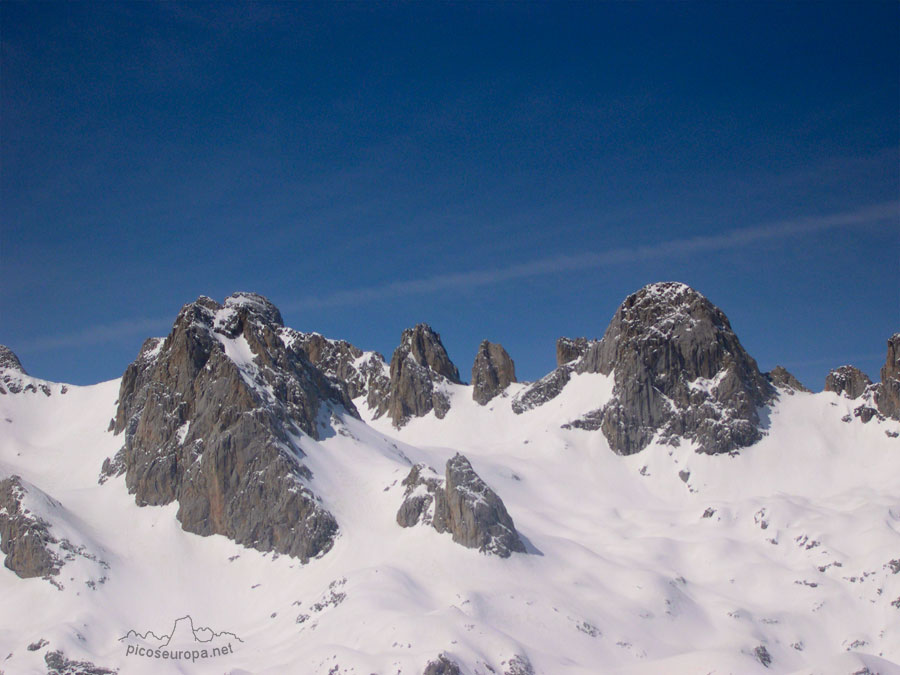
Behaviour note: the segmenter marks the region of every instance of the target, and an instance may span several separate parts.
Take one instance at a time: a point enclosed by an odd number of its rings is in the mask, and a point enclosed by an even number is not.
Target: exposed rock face
[[[27,374],[22,366],[20,361],[14,352],[4,345],[0,345],[0,369],[5,370],[11,370],[23,374]]]
[[[557,340],[556,349],[557,366],[561,366],[581,358],[592,343],[583,337],[573,339],[562,337]]]
[[[376,418],[387,411],[395,426],[401,427],[413,417],[421,417],[433,410],[440,420],[445,416],[450,406],[449,399],[439,386],[446,382],[460,384],[458,369],[450,360],[438,334],[425,324],[420,324],[403,332],[400,344],[392,356],[390,367],[390,393],[386,401],[375,410]]]
[[[58,650],[46,653],[44,659],[48,669],[48,675],[116,675],[119,671],[116,669],[110,669],[95,665],[91,662],[68,659],[62,651]]]
[[[365,352],[347,341],[328,339],[317,333],[302,333],[285,329],[285,332],[293,337],[294,344],[303,350],[310,362],[329,377],[345,386],[351,399],[366,395],[374,404],[388,398],[390,386],[389,370],[383,356],[375,352]]]
[[[796,391],[808,393],[811,391],[806,387],[794,376],[782,366],[778,365],[773,370],[766,374],[766,376],[770,383],[777,388],[786,390],[790,393]]]
[[[334,517],[321,506],[308,485],[312,475],[302,462],[303,453],[293,440],[305,433],[315,438],[327,425],[328,413],[358,415],[346,392],[310,363],[304,350],[283,326],[280,313],[267,299],[254,294],[243,293],[230,296],[222,306],[205,296],[183,307],[165,341],[148,340],[123,376],[114,430],[125,437],[123,457],[127,486],[139,505],[159,505],[179,501],[178,517],[184,530],[202,535],[221,534],[241,544],[264,551],[272,550],[300,558],[303,562],[330,549],[338,528]]]
[[[405,487],[404,500],[397,514],[397,523],[403,527],[411,527],[420,523],[433,526],[436,513],[435,506],[435,496],[440,492],[442,503],[445,498],[444,493],[444,480],[432,469],[423,464],[416,464],[401,484]],[[444,524],[446,514],[442,507],[439,517],[442,523],[440,531],[445,531]]]
[[[441,654],[437,659],[429,662],[423,671],[423,675],[460,675],[461,671],[457,663],[449,659],[445,654]]]
[[[824,390],[845,396],[851,399],[855,399],[863,395],[867,389],[872,383],[868,376],[854,366],[846,365],[830,371],[826,377]]]
[[[557,354],[557,368],[519,393],[513,400],[511,406],[513,411],[517,414],[521,414],[544,404],[559,395],[570,380],[573,372],[585,372],[579,368],[585,355],[599,342],[582,338],[573,339],[562,337],[557,340],[556,350]]]
[[[54,545],[60,542],[50,534],[49,524],[23,507],[26,490],[19,476],[13,475],[0,480],[0,551],[6,554],[5,566],[22,578],[45,577],[57,575],[63,563],[56,553]]]
[[[881,371],[881,379],[880,388],[875,395],[875,399],[878,409],[883,415],[896,419],[900,419],[900,333],[896,333],[888,341],[886,362]]]
[[[42,380],[28,376],[16,354],[6,346],[0,344],[0,396],[8,393],[17,394],[22,392],[33,393],[40,392],[47,396],[51,395],[51,384]],[[66,385],[62,385],[59,393],[66,393]]]
[[[601,409],[589,415],[599,425],[614,451],[620,454],[640,452],[658,433],[663,440],[676,443],[679,437],[695,441],[700,451],[709,454],[726,452],[755,443],[762,436],[757,407],[765,405],[774,393],[772,386],[759,371],[756,363],[744,350],[723,312],[702,295],[684,284],[664,282],[650,285],[627,297],[614,316],[602,340],[590,346],[576,366],[576,372],[599,372],[616,376],[612,399]]]
[[[397,521],[403,528],[421,523],[433,526],[439,532],[450,532],[454,541],[469,548],[475,548],[484,553],[507,557],[513,552],[525,552],[525,548],[502,501],[475,472],[468,460],[458,453],[447,462],[443,481],[434,471],[422,465],[414,466],[402,484],[406,487],[404,500],[397,515]]]
[[[515,369],[514,363],[502,345],[484,340],[479,346],[472,370],[473,399],[481,405],[485,405],[492,399],[503,391],[511,383],[516,382]]]

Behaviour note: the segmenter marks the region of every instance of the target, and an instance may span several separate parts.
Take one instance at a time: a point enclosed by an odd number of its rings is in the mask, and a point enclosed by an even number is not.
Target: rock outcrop
[[[896,333],[888,341],[886,362],[881,371],[881,381],[879,390],[875,393],[875,401],[879,411],[882,415],[895,419],[900,419],[900,333]]]
[[[461,383],[457,368],[450,360],[438,334],[426,324],[419,324],[402,332],[401,342],[392,357],[390,367],[390,395],[375,410],[375,417],[388,413],[394,425],[399,428],[408,422],[411,418],[424,416],[433,410],[438,418],[442,419],[450,409],[449,399],[442,386],[446,383]]]
[[[0,480],[0,549],[6,556],[4,565],[22,578],[48,577],[57,575],[63,563],[57,552],[58,540],[51,535],[49,524],[22,505],[27,491],[19,476],[13,475]]]
[[[366,396],[369,407],[374,408],[389,396],[390,384],[389,370],[383,356],[376,352],[366,352],[346,341],[326,338],[317,333],[302,333],[285,328],[285,333],[294,345],[302,349],[311,363],[332,379],[346,386],[349,397],[354,400],[361,396]]]
[[[358,415],[346,391],[314,366],[286,328],[276,307],[260,295],[243,293],[230,296],[222,306],[205,296],[183,307],[165,341],[148,340],[122,378],[114,432],[125,436],[121,458],[127,486],[139,505],[179,504],[177,516],[184,530],[202,535],[220,534],[248,547],[287,554],[305,561],[330,549],[338,528],[335,519],[319,502],[311,488],[311,476],[296,440],[305,433],[314,438],[328,428],[329,415]]]
[[[397,514],[398,525],[409,527],[420,523],[431,526],[439,532],[451,532],[453,541],[469,548],[475,548],[484,553],[508,557],[514,552],[525,552],[525,548],[501,499],[478,475],[464,456],[458,453],[447,462],[443,479],[423,464],[414,466],[403,482],[405,489],[404,500]]]
[[[697,291],[681,283],[665,282],[648,285],[627,297],[614,316],[601,341],[591,344],[575,367],[575,372],[596,372],[615,375],[612,399],[582,420],[583,428],[601,428],[615,453],[624,454],[639,452],[656,437],[666,442],[676,443],[682,438],[696,442],[699,452],[712,454],[732,451],[756,442],[762,435],[757,408],[767,404],[775,392],[772,387],[743,348],[723,312]]]
[[[0,345],[0,370],[9,370],[23,374],[27,374],[22,366],[20,361],[14,352],[5,345]]]
[[[460,675],[461,671],[457,663],[453,661],[444,654],[440,654],[437,659],[428,662],[423,672],[423,675]]]
[[[14,352],[4,345],[0,345],[0,395],[24,393],[35,393],[40,392],[47,396],[51,396],[53,383],[48,382],[29,376]],[[66,385],[55,385],[63,395],[67,390]]]
[[[562,337],[557,340],[556,346],[557,360],[557,368],[539,380],[531,384],[516,395],[511,404],[513,412],[520,414],[543,405],[558,396],[569,382],[573,373],[578,372],[585,372],[581,368],[582,359],[598,342],[584,338],[573,339]]]
[[[867,389],[872,383],[868,376],[857,368],[850,365],[845,365],[831,371],[826,377],[824,390],[828,392],[832,392],[846,397],[851,399],[855,399],[864,395]]]
[[[811,393],[811,390],[806,387],[792,374],[782,366],[778,365],[773,370],[766,374],[766,376],[770,383],[777,388],[785,390],[789,393],[798,392]]]
[[[472,369],[473,399],[481,405],[485,405],[492,399],[505,390],[508,385],[516,381],[515,366],[513,361],[502,345],[485,340],[480,343]]]
[[[581,358],[593,342],[583,337],[573,339],[562,337],[557,340],[556,347],[556,358],[558,368]]]

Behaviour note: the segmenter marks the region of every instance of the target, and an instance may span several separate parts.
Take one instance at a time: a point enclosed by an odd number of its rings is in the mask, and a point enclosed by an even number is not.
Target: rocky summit
[[[505,390],[509,384],[516,382],[515,366],[513,361],[502,345],[484,340],[479,345],[472,371],[473,399],[481,405],[485,405],[492,399]]]
[[[397,514],[397,522],[403,527],[410,527],[420,523],[432,526],[439,532],[450,532],[454,541],[466,547],[505,558],[516,552],[525,552],[525,548],[502,501],[474,470],[466,457],[458,453],[447,462],[443,479],[425,465],[415,465],[401,484],[405,487],[404,500]]]
[[[179,504],[177,516],[185,530],[203,535],[221,534],[249,547],[292,555],[305,561],[330,549],[338,528],[334,517],[319,503],[311,488],[312,474],[303,463],[303,454],[294,440],[305,434],[317,439],[332,414],[358,416],[345,388],[336,384],[311,363],[301,344],[285,329],[278,309],[262,296],[242,292],[228,297],[222,305],[204,296],[182,308],[168,337],[147,341],[122,378],[114,431],[124,436],[124,446],[115,460],[106,464],[106,471],[124,471],[127,485],[139,505]]]
[[[875,399],[879,412],[887,417],[900,420],[900,333],[896,333],[889,339],[885,365],[881,369],[881,380],[880,387],[875,395]]]
[[[615,314],[602,339],[590,345],[575,366],[575,372],[595,372],[615,375],[612,399],[601,408],[572,424],[578,428],[601,428],[615,453],[630,454],[640,451],[657,436],[663,441],[675,443],[682,438],[695,442],[700,452],[711,454],[731,451],[755,443],[762,435],[757,409],[767,403],[774,393],[773,388],[741,345],[724,313],[700,293],[682,283],[664,282],[649,285],[627,297]]]
[[[863,396],[867,389],[872,383],[869,377],[857,368],[850,365],[845,365],[831,371],[827,375],[825,381],[824,390],[830,392],[845,396],[851,399],[855,399]]]
[[[379,417],[387,412],[395,427],[401,427],[414,417],[421,417],[433,410],[438,419],[443,419],[450,407],[449,398],[441,385],[445,383],[461,383],[458,370],[449,358],[438,334],[427,324],[422,323],[403,331],[400,344],[394,352],[390,364],[390,385],[388,397],[375,406],[375,416]]]
[[[800,382],[795,376],[782,366],[778,365],[774,369],[765,375],[770,383],[777,388],[786,391],[790,394],[797,392],[811,393],[811,391]]]

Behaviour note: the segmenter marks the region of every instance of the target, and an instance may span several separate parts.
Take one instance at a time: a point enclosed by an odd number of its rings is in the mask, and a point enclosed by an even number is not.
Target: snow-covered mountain
[[[761,374],[718,307],[682,283],[647,286],[625,299],[602,339],[560,338],[556,369],[534,384],[516,382],[514,362],[501,346],[484,341],[475,356],[471,385],[464,383],[435,331],[423,324],[405,331],[391,361],[345,342],[285,327],[277,309],[262,296],[240,292],[219,303],[205,297],[184,306],[167,337],[148,339],[121,379],[83,388],[30,378],[14,354],[0,346],[0,571],[0,671],[7,673],[467,673],[900,673],[900,334],[892,336],[879,383],[846,366],[828,374],[826,391],[811,393],[782,368]]]

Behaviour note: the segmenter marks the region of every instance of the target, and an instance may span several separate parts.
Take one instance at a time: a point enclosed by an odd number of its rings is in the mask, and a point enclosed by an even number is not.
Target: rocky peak
[[[311,363],[302,349],[284,340],[281,314],[268,300],[256,294],[244,293],[232,295],[221,305],[204,296],[182,308],[169,335],[162,341],[149,339],[122,378],[114,430],[124,434],[124,446],[115,464],[125,470],[127,486],[140,506],[179,502],[178,518],[185,530],[203,535],[222,534],[242,544],[265,551],[273,550],[306,560],[329,549],[338,528],[334,518],[319,504],[310,487],[311,473],[302,463],[303,455],[295,440],[304,434],[317,438],[330,415],[358,415],[346,392]]]
[[[766,374],[767,378],[774,387],[786,390],[790,393],[796,391],[808,393],[811,391],[800,382],[797,378],[781,365],[777,365],[773,370]]]
[[[18,358],[14,352],[4,345],[0,345],[0,370],[9,370],[23,375],[27,375]]]
[[[472,371],[473,399],[481,405],[485,405],[492,399],[503,391],[511,383],[516,382],[515,366],[513,361],[502,345],[484,340],[479,345]]]
[[[275,328],[284,326],[281,314],[277,307],[266,298],[256,293],[240,292],[231,295],[225,299],[223,308],[217,308],[217,314],[216,329],[220,330],[233,336],[241,333],[244,322],[249,321]],[[208,308],[217,304],[208,298],[204,297],[197,301],[202,301]]]
[[[886,361],[880,372],[881,376],[880,386],[875,395],[875,400],[879,411],[884,415],[896,419],[900,419],[900,333],[896,333],[888,340]]]
[[[51,395],[53,390],[57,390],[64,395],[67,391],[67,385],[59,385],[29,376],[24,369],[15,353],[6,346],[0,345],[0,395],[26,393],[36,393],[40,392],[47,396]]]
[[[421,417],[433,410],[439,419],[444,417],[449,410],[450,404],[449,399],[442,385],[446,383],[460,383],[458,369],[450,360],[438,334],[426,324],[419,324],[403,331],[400,344],[392,356],[390,367],[390,388],[388,398],[376,412],[376,416],[388,412],[395,426],[399,427],[405,424],[413,417]]]
[[[435,373],[454,383],[461,383],[457,367],[451,361],[441,341],[440,336],[428,324],[420,323],[414,327],[403,331],[401,338],[401,345],[397,348],[403,355],[411,357],[421,366],[426,367]]]
[[[700,293],[682,283],[664,282],[649,285],[628,296],[616,312],[601,341],[590,346],[576,366],[576,372],[597,372],[616,376],[612,399],[600,410],[590,413],[582,428],[601,428],[614,451],[621,454],[640,452],[658,433],[661,439],[674,443],[683,438],[696,442],[700,451],[706,453],[726,452],[755,443],[762,435],[757,408],[766,404],[774,393],[772,387],[740,343],[724,313]]]
[[[830,392],[845,396],[851,399],[855,399],[863,395],[872,383],[869,377],[857,368],[850,365],[846,365],[835,369],[828,373],[826,377],[824,390]]]

